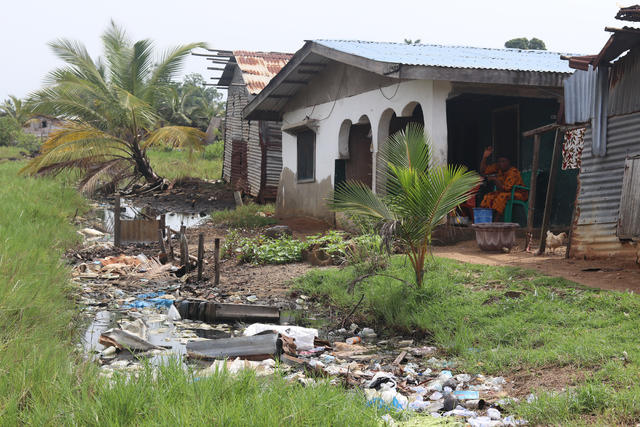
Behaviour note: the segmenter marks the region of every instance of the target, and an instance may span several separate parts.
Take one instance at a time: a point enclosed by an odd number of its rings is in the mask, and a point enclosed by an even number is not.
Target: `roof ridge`
[[[486,47],[458,45],[436,44],[430,43],[408,44],[400,42],[373,41],[356,39],[314,39],[313,42],[348,42],[352,43],[375,44],[397,45],[404,46],[426,46],[431,47],[454,48],[466,48],[487,50],[500,51],[519,51],[536,53],[560,55],[568,55],[565,53],[547,50],[528,49],[508,48]]]

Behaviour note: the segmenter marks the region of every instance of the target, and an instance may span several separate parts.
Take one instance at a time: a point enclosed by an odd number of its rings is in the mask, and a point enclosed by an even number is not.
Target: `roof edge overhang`
[[[569,61],[569,67],[580,70],[588,71],[590,65],[596,68],[602,63],[609,63],[617,58],[629,49],[640,46],[640,29],[627,27],[623,28],[617,28],[605,27],[605,31],[613,33],[598,54],[592,55],[561,57]]]
[[[341,51],[310,41],[306,41],[304,46],[297,52],[287,64],[270,82],[243,110],[243,117],[248,120],[282,120],[283,110],[260,110],[260,106],[287,78],[312,53],[334,61],[355,67],[387,77],[405,80],[443,80],[455,82],[497,84],[523,86],[562,87],[563,81],[572,73],[469,68],[460,68],[420,65],[410,65],[377,61]]]

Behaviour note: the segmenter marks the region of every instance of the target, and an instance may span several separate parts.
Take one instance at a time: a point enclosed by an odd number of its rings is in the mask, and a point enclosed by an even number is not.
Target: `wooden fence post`
[[[121,243],[121,229],[120,218],[121,202],[120,195],[117,193],[114,202],[114,219],[113,223],[114,231],[114,246],[119,247]]]
[[[199,233],[198,248],[197,269],[197,278],[199,281],[202,280],[203,263],[204,249],[204,235],[203,233]]]
[[[552,206],[558,172],[558,164],[560,161],[562,145],[560,141],[563,134],[559,128],[556,132],[553,149],[546,197],[542,224],[540,234],[540,243],[538,251],[538,254],[544,254],[546,247],[546,233],[549,227]]]
[[[219,238],[215,238],[214,243],[214,265],[215,273],[214,286],[218,286],[219,284],[220,277],[219,260],[220,244],[220,240]]]

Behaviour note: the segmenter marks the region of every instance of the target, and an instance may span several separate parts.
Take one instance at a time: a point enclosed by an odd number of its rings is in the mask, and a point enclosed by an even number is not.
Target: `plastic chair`
[[[511,194],[509,199],[507,202],[504,213],[504,222],[512,222],[513,216],[513,206],[522,206],[524,209],[525,215],[528,211],[528,206],[529,202],[527,197],[526,201],[516,199],[515,194],[516,190],[520,189],[524,190],[528,192],[530,188],[531,170],[521,172],[522,181],[523,179],[524,186],[514,185],[511,190]],[[538,171],[538,177],[541,171]]]

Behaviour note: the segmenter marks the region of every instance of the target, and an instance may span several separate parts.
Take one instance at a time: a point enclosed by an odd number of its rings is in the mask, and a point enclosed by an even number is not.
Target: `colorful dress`
[[[498,168],[497,164],[492,164],[485,169],[484,173],[485,175],[496,174],[499,181],[503,187],[503,191],[494,191],[485,195],[481,203],[481,207],[494,209],[496,211],[501,215],[503,214],[507,203],[511,196],[511,190],[514,185],[524,186],[524,184],[520,173],[517,168],[511,167],[506,172]],[[526,201],[528,197],[528,192],[518,188],[515,192],[515,199]]]

